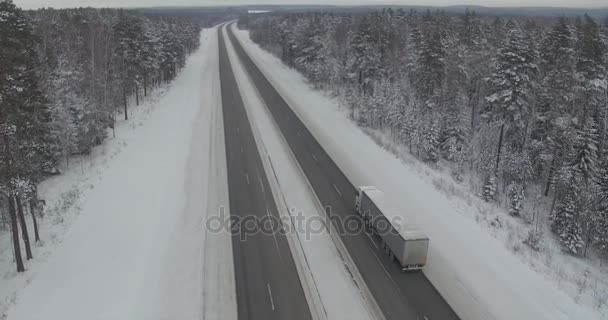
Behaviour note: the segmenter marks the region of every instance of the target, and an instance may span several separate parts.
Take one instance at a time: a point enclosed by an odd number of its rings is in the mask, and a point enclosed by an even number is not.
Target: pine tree
[[[113,27],[115,46],[115,54],[118,60],[120,67],[117,75],[121,82],[123,87],[124,109],[124,118],[128,121],[127,95],[134,93],[137,100],[138,98],[138,89],[141,84],[143,72],[145,68],[142,60],[145,43],[142,21],[139,17],[126,13],[120,15],[118,23]]]
[[[441,32],[436,25],[432,32],[428,36],[422,37],[420,46],[411,79],[415,79],[413,86],[416,90],[422,102],[430,98],[438,98],[440,90],[446,75],[446,67],[445,63],[446,53]]]
[[[577,53],[578,60],[576,65],[578,73],[580,72],[585,81],[592,82],[587,84],[592,86],[594,85],[593,81],[605,78],[605,72],[604,55],[606,51],[606,46],[601,38],[600,27],[589,15],[585,15],[578,31],[579,37],[577,44]]]
[[[490,202],[494,200],[496,195],[497,186],[496,185],[496,179],[493,175],[489,175],[484,184],[482,193],[482,197],[486,202]]]
[[[597,246],[601,254],[606,258],[608,258],[608,165],[605,165],[601,175],[598,181],[598,202],[597,215],[598,219],[597,232]]]
[[[575,191],[571,190],[566,196],[563,202],[561,203],[552,217],[552,229],[557,235],[560,241],[568,251],[574,254],[578,254],[583,246],[583,229],[580,222],[580,213],[578,210],[577,195]]]
[[[48,114],[46,108],[44,96],[38,87],[37,75],[37,58],[35,47],[37,40],[29,23],[21,10],[16,7],[10,0],[0,0],[0,62],[0,115],[0,149],[4,151],[0,153],[0,186],[9,196],[11,222],[16,256],[17,268],[19,272],[24,271],[17,235],[17,215],[15,206],[13,202],[18,196],[18,187],[16,182],[21,178],[35,177],[36,173],[47,167],[52,160],[50,156],[48,138]],[[29,259],[31,255],[28,242],[26,239],[26,247]],[[27,239],[26,230],[23,229],[23,236]]]
[[[598,164],[598,148],[597,150],[598,141],[597,130],[593,119],[588,119],[584,128],[578,132],[577,143],[574,152],[574,158],[571,164],[573,170],[576,175],[581,178],[585,184],[589,184],[596,176]]]
[[[475,11],[471,11],[467,8],[461,18],[459,37],[464,45],[470,48],[475,48],[481,45],[482,32],[481,28],[481,24],[477,15]]]
[[[439,140],[439,132],[438,127],[436,121],[429,121],[424,130],[420,148],[422,152],[423,157],[424,161],[435,162],[439,160],[440,145]]]
[[[528,46],[520,29],[515,22],[510,21],[507,23],[508,35],[506,40],[500,49],[496,68],[489,78],[489,84],[491,88],[490,94],[486,98],[486,106],[483,116],[491,123],[495,123],[500,126],[495,168],[498,172],[503,144],[508,144],[515,150],[523,147],[524,132],[531,113],[533,79],[538,70],[536,63],[537,53]]]
[[[373,31],[370,19],[367,15],[361,21],[357,31],[351,41],[351,51],[350,49],[347,63],[349,72],[349,78],[358,85],[360,94],[364,96],[367,95],[373,95],[373,89],[374,81],[376,80],[380,70],[380,53],[374,39]]]
[[[524,199],[525,201],[525,196],[523,187],[519,183],[513,182],[508,186],[508,193],[510,204],[509,213],[513,216],[520,217],[523,203]]]
[[[462,163],[468,160],[468,152],[470,136],[469,121],[463,113],[457,113],[449,120],[448,125],[445,131],[443,141],[441,145],[442,152],[445,159],[458,163]]]
[[[578,39],[576,45],[577,55],[576,70],[580,85],[583,104],[583,112],[582,119],[593,116],[596,120],[601,118],[601,114],[602,108],[605,102],[605,93],[608,86],[606,76],[606,68],[604,58],[606,51],[606,46],[601,37],[599,24],[586,14],[577,29]],[[606,129],[600,122],[599,134],[603,137]]]
[[[539,252],[544,250],[543,233],[542,231],[541,231],[533,229],[529,230],[528,235],[524,242],[526,244],[531,248],[536,251]]]
[[[545,195],[548,195],[556,180],[556,174],[563,161],[566,152],[573,143],[574,118],[572,105],[574,100],[574,90],[576,83],[574,68],[574,39],[566,18],[561,17],[551,29],[543,43],[541,53],[541,71],[543,75],[540,87],[541,92],[537,109],[534,128],[532,135],[532,151],[535,156],[535,168],[540,172],[546,172]]]

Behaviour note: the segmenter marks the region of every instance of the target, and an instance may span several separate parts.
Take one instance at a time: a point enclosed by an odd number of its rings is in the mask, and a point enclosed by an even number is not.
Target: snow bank
[[[217,62],[208,63],[209,51],[217,50],[215,28],[201,32],[201,48],[189,58],[185,69],[174,81],[166,93],[149,113],[145,121],[132,120],[130,126],[140,126],[117,148],[110,149],[114,154],[103,166],[83,167],[81,171],[96,171],[97,175],[89,183],[90,188],[81,199],[79,216],[68,230],[62,243],[18,296],[16,304],[8,313],[8,319],[192,319],[202,317],[202,279],[203,233],[202,224],[206,197],[207,155],[209,140],[207,132],[199,128],[209,126],[208,81],[205,70]],[[114,143],[110,138],[106,144]]]
[[[600,319],[599,315],[593,313],[577,304],[541,275],[533,271],[486,230],[460,212],[464,208],[468,210],[476,210],[472,205],[463,202],[457,206],[416,170],[416,166],[408,165],[379,146],[339,110],[338,103],[311,89],[297,72],[283,65],[279,59],[264,51],[250,40],[246,31],[236,31],[237,36],[253,59],[296,112],[329,154],[355,185],[375,185],[394,199],[399,199],[403,215],[424,229],[431,239],[428,264],[424,271],[429,279],[462,319],[482,320],[495,319],[548,319]]]

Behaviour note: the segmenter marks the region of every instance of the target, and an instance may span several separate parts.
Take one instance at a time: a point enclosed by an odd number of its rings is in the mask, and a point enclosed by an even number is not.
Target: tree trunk
[[[136,102],[136,106],[139,106],[139,102],[138,87],[139,86],[135,85],[135,92]]]
[[[124,107],[124,116],[125,120],[128,120],[128,116],[127,103],[127,96],[126,91],[127,90],[123,89],[123,93]]]
[[[476,80],[475,83],[468,96],[468,102],[470,106],[471,112],[470,124],[471,128],[471,132],[474,133],[476,132],[476,113],[477,101],[476,99],[479,88],[479,80]]]
[[[557,160],[557,152],[554,152],[554,156],[553,158],[550,166],[548,175],[545,189],[544,194],[545,197],[548,196],[551,187],[553,183],[553,178],[555,173]]]
[[[147,76],[148,75],[144,74],[143,79],[143,85],[144,93],[144,97],[147,97],[147,87],[148,81]]]
[[[588,229],[587,231],[588,233],[585,239],[585,242],[583,252],[583,257],[586,258],[587,256],[587,254],[588,248],[592,240],[592,237]]]
[[[498,176],[498,170],[500,162],[501,152],[503,142],[504,128],[505,124],[503,123],[501,126],[500,132],[498,145],[497,150],[497,154],[495,166],[495,176]]]
[[[12,238],[13,242],[15,259],[18,272],[24,272],[25,270],[21,254],[20,247],[20,243],[18,234],[18,230],[17,215],[15,209],[14,199],[13,196],[9,196],[9,212],[11,223]]]
[[[35,236],[35,240],[36,242],[40,242],[40,238],[39,233],[36,216],[36,213],[37,205],[33,199],[29,202],[30,213],[32,217],[34,230]]]
[[[604,154],[605,148],[606,134],[607,129],[608,131],[608,88],[606,91],[605,89],[604,106],[603,115],[599,118],[601,118],[598,124],[600,128],[599,133],[598,154],[601,158]]]
[[[31,248],[25,217],[24,216],[23,207],[19,196],[15,196],[20,224],[21,225],[22,237],[25,245],[26,253],[26,259],[29,260],[33,258]]]
[[[552,215],[555,208],[555,207],[557,200],[558,196],[558,192],[556,192],[555,191],[554,196],[550,210],[549,215],[550,216]]]
[[[6,216],[6,212],[4,210],[0,210],[0,220],[2,224],[2,229],[5,229],[7,226],[8,217]]]

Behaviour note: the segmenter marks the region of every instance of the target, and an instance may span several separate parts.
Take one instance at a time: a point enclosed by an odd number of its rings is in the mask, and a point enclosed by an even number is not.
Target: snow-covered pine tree
[[[139,95],[138,91],[142,81],[141,76],[145,68],[143,58],[143,53],[145,49],[145,42],[143,28],[143,21],[137,16],[132,15],[128,13],[119,14],[119,19],[113,28],[113,37],[115,52],[120,67],[117,74],[122,84],[124,103],[124,118],[128,121],[128,109],[127,96],[134,94],[138,102]]]
[[[22,11],[13,4],[11,0],[0,0],[0,69],[0,125],[0,183],[0,188],[2,192],[8,195],[9,211],[17,272],[25,271],[21,255],[18,235],[17,218],[20,218],[22,233],[27,254],[27,259],[31,259],[31,250],[27,233],[24,222],[22,210],[16,211],[15,202],[18,197],[18,188],[16,181],[23,179],[37,178],[40,172],[48,167],[53,161],[50,151],[50,145],[48,139],[48,113],[46,107],[46,100],[39,88],[38,77],[38,61],[36,49],[36,37],[29,22]]]
[[[606,50],[606,46],[602,40],[599,25],[590,16],[584,15],[583,20],[577,28],[578,39],[576,45],[577,56],[576,67],[577,75],[579,82],[579,100],[584,103],[580,106],[583,111],[580,119],[595,118],[599,136],[604,140],[606,129],[604,122],[606,115],[605,113],[606,93],[608,89],[608,79],[606,79],[606,61],[604,61]]]
[[[359,92],[362,96],[369,95],[373,95],[373,89],[374,83],[380,71],[380,53],[376,44],[373,31],[373,27],[368,16],[364,16],[360,22],[358,28],[350,42],[351,48],[348,55],[347,61],[347,65],[350,81],[358,86]]]
[[[482,41],[482,32],[480,19],[476,13],[467,8],[464,13],[461,17],[460,24],[459,36],[461,43],[470,48],[476,48],[480,46]]]
[[[494,200],[496,196],[497,187],[496,183],[496,179],[493,175],[489,175],[486,179],[486,180],[483,187],[482,193],[482,197],[486,202],[490,202]]]
[[[438,122],[431,119],[429,119],[426,124],[423,130],[423,135],[421,138],[420,145],[419,147],[422,154],[422,159],[431,162],[435,162],[439,160],[440,150],[440,141],[439,133]]]
[[[562,244],[570,253],[577,254],[579,253],[583,246],[583,229],[581,225],[579,207],[577,200],[578,196],[575,190],[572,188],[566,195],[564,199],[557,208],[552,217],[552,229],[559,239]]]
[[[521,150],[525,136],[525,132],[530,118],[533,95],[532,90],[534,86],[533,79],[539,69],[536,63],[537,53],[525,41],[522,31],[514,21],[510,20],[507,24],[508,35],[506,40],[500,48],[496,68],[488,80],[491,90],[486,99],[486,105],[483,115],[490,125],[496,125],[500,126],[496,156],[495,171],[498,172],[503,145],[509,145],[512,150]]]
[[[598,181],[598,202],[597,213],[598,217],[597,234],[597,240],[596,245],[601,254],[606,258],[608,258],[608,165],[604,165],[602,172]]]
[[[574,117],[572,105],[573,105],[576,82],[574,67],[574,38],[570,27],[566,18],[561,17],[548,33],[542,44],[541,65],[542,80],[540,86],[540,92],[535,119],[531,148],[535,171],[546,175],[544,194],[548,195],[556,180],[556,174],[563,162],[564,157],[573,143]]]
[[[527,237],[524,241],[524,243],[534,250],[539,252],[544,250],[543,233],[542,231],[533,229],[530,229]]]
[[[470,127],[470,120],[464,108],[460,109],[455,108],[450,114],[450,117],[447,121],[447,125],[441,145],[442,154],[445,159],[452,161],[460,165],[467,161],[469,157]]]
[[[422,37],[420,47],[418,51],[417,58],[413,68],[411,78],[413,82],[412,85],[415,89],[420,100],[423,101],[430,99],[436,103],[440,97],[439,93],[446,75],[446,67],[445,63],[446,53],[444,46],[442,33],[438,26],[434,26],[432,31],[427,35]]]
[[[573,158],[571,165],[573,171],[577,177],[581,179],[587,185],[592,182],[596,175],[598,170],[598,137],[595,122],[591,117],[586,122],[585,127],[578,132],[576,145],[575,145]]]
[[[524,189],[520,184],[516,182],[512,182],[508,187],[507,192],[509,199],[509,213],[513,216],[520,217],[523,203],[525,199]]]

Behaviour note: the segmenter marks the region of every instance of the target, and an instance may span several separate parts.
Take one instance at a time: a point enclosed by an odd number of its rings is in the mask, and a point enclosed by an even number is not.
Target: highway
[[[307,320],[312,318],[286,238],[281,233],[272,233],[250,232],[254,228],[247,224],[246,228],[233,227],[232,238],[238,312],[238,319],[286,319]],[[277,209],[264,169],[227,52],[225,41],[220,26],[219,31],[219,61],[222,104],[228,174],[229,208],[231,218],[254,223],[253,216],[260,221],[273,217],[279,220]]]
[[[386,319],[439,320],[450,320],[459,318],[422,272],[402,273],[397,262],[390,261],[385,254],[378,239],[365,232],[348,233],[339,235],[362,277]],[[333,161],[286,102],[276,90],[245,51],[230,29],[228,28],[230,38],[240,59],[285,138],[321,204],[325,207],[330,207],[332,217],[339,217],[343,220],[349,217],[357,224],[357,228],[362,228],[360,221],[352,218],[357,216],[354,206],[356,188]],[[235,252],[235,264],[242,263]],[[257,172],[262,172],[261,165],[255,164]],[[334,223],[335,229],[340,229],[342,224]],[[222,94],[224,94],[224,78],[222,78]],[[233,179],[242,180],[242,175]],[[225,51],[221,55],[225,61]],[[226,122],[227,131],[230,122]],[[234,146],[227,148],[233,151]],[[252,167],[245,163],[241,165]]]

